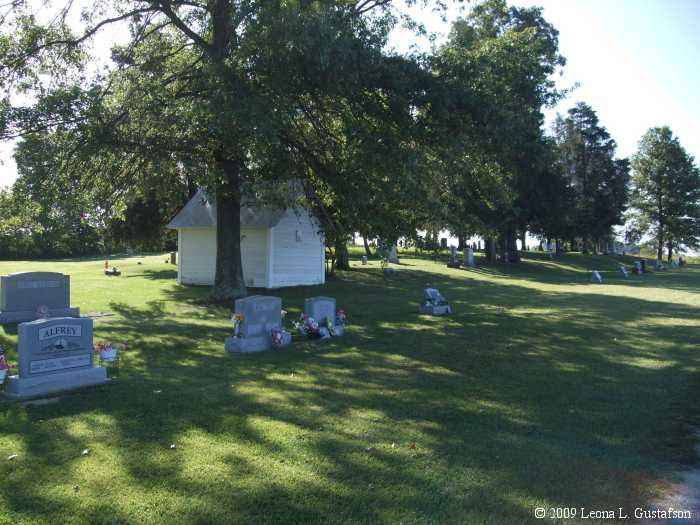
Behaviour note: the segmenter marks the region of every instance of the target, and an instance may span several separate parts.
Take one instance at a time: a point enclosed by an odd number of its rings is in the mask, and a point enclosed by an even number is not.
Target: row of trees
[[[372,0],[290,0],[283,2],[247,0],[102,0],[84,12],[79,30],[68,23],[73,2],[67,2],[43,22],[34,17],[23,2],[14,2],[0,17],[0,132],[4,138],[24,137],[15,154],[21,177],[10,192],[2,195],[1,234],[41,241],[41,235],[62,238],[68,251],[78,251],[69,243],[95,235],[96,243],[135,242],[144,246],[162,238],[162,225],[199,185],[206,188],[217,204],[217,263],[214,295],[228,299],[245,293],[241,262],[239,209],[243,203],[289,205],[301,200],[316,211],[337,267],[347,267],[347,242],[354,232],[392,242],[401,237],[416,238],[418,230],[436,231],[446,227],[462,238],[476,234],[486,238],[490,258],[517,262],[516,239],[530,232],[593,249],[612,235],[612,226],[621,224],[628,200],[629,161],[615,158],[615,144],[590,107],[579,103],[556,122],[551,134],[544,131],[543,108],[557,103],[566,93],[555,89],[553,74],[566,64],[558,51],[558,33],[537,8],[508,7],[505,0],[487,0],[472,6],[467,16],[454,23],[447,42],[425,54],[399,55],[387,51],[388,34],[400,23],[422,30],[402,9],[418,2],[444,9],[444,2]],[[117,23],[129,25],[130,41],[112,48],[110,68],[94,69],[87,45],[103,27]],[[664,242],[683,243],[664,220]],[[640,220],[634,232],[643,232],[645,222]]]

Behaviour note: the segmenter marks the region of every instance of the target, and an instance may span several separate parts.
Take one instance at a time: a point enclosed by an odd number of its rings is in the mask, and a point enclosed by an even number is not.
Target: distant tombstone
[[[70,276],[53,272],[22,272],[0,277],[0,324],[7,323],[17,323],[35,320],[41,317],[39,313],[40,307],[46,316],[55,317],[78,317],[80,313],[79,308],[70,307]]]
[[[419,308],[419,314],[438,315],[445,315],[453,313],[451,307],[437,289],[433,288],[426,288],[424,291],[424,297]]]
[[[620,265],[620,273],[626,278],[630,277],[629,276],[629,273],[627,269],[624,265]]]
[[[603,280],[601,274],[596,270],[595,269],[592,273],[591,280],[592,283],[602,284]]]
[[[272,330],[281,330],[281,297],[255,295],[235,300],[235,314],[242,318],[237,336],[236,334],[225,339],[225,351],[236,353],[258,352],[270,349],[272,345]]]
[[[647,260],[643,259],[639,261],[641,265],[641,273],[646,273],[646,261]]]
[[[475,265],[474,255],[474,251],[472,248],[468,247],[464,250],[463,260],[464,262],[464,266],[470,267],[474,267]]]
[[[642,266],[642,262],[640,261],[635,261],[634,264],[634,272],[637,274],[641,274],[643,273]]]
[[[397,247],[395,244],[391,246],[390,252],[388,258],[389,263],[394,263],[398,264],[399,263],[399,259],[397,251]]]
[[[666,266],[662,263],[662,261],[657,259],[655,262],[655,270],[658,271],[664,271],[666,270]]]
[[[446,249],[447,247],[447,246],[448,239],[444,237],[441,238],[440,239],[440,243],[441,249]]]
[[[366,265],[368,264],[368,260],[367,256],[362,256],[361,261],[362,261],[362,265]]]
[[[329,297],[318,296],[305,299],[304,306],[304,313],[318,322],[322,330],[324,328],[330,331],[330,335],[337,336],[342,335],[344,330],[344,326],[337,316],[336,303],[336,299]]]
[[[170,252],[170,264],[175,265],[177,264],[177,252]]]
[[[457,248],[453,245],[449,247],[450,251],[450,254],[447,266],[450,268],[458,268],[462,265],[461,264],[457,257]]]
[[[12,398],[23,398],[36,397],[86,386],[101,384],[107,381],[106,369],[102,367],[94,367],[93,328],[93,320],[89,318],[78,318],[64,317],[60,318],[43,319],[19,324],[18,333],[19,374],[8,378],[6,384],[5,395]]]
[[[671,263],[671,267],[674,268],[679,268],[678,262],[674,260],[672,260]]]

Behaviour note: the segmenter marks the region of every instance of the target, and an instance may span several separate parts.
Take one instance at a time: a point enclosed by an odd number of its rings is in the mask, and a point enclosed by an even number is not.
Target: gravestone
[[[595,269],[592,273],[591,282],[593,283],[602,284],[603,280],[601,274],[596,270]]]
[[[671,267],[675,269],[675,268],[679,268],[678,262],[674,260],[672,260],[671,263]]]
[[[272,347],[272,340],[271,331],[281,329],[281,297],[255,295],[235,300],[235,314],[242,315],[243,319],[238,336],[232,336],[225,339],[225,349],[230,352],[237,353],[257,352],[267,350]]]
[[[666,266],[662,263],[662,261],[657,259],[655,262],[655,270],[658,271],[664,271],[666,270]]]
[[[107,381],[106,369],[102,367],[94,367],[93,328],[93,320],[89,318],[78,318],[64,317],[60,318],[43,319],[19,324],[18,333],[19,374],[8,378],[5,391],[5,395],[11,398],[21,398],[36,397],[86,386],[101,384]]]
[[[642,263],[641,261],[635,261],[634,264],[634,269],[635,273],[639,274],[643,274]]]
[[[399,259],[397,251],[397,247],[395,244],[391,246],[390,252],[388,258],[389,263],[394,263],[398,264],[399,263]]]
[[[338,336],[343,334],[344,326],[337,320],[336,299],[331,297],[317,296],[305,299],[304,306],[304,313],[318,322],[320,327],[328,329],[328,321],[332,322],[333,330],[332,335]]]
[[[53,272],[23,272],[0,276],[0,324],[7,323],[18,323],[35,320],[43,316],[54,317],[79,317],[80,313],[79,308],[70,307],[70,276]]]
[[[646,261],[647,260],[643,259],[639,261],[641,265],[641,273],[646,273]]]
[[[368,261],[368,259],[366,255],[364,256],[362,256],[361,261],[362,261],[362,265],[367,265]]]
[[[169,257],[170,255],[170,264],[175,265],[177,264],[177,252],[170,252]]]
[[[629,276],[629,273],[627,269],[624,265],[620,265],[620,273],[626,278],[630,277]]]
[[[437,289],[433,288],[426,288],[424,291],[424,298],[419,308],[419,314],[438,315],[446,315],[452,313],[451,307]]]
[[[447,266],[450,268],[458,268],[462,265],[461,264],[457,258],[457,249],[456,247],[452,245],[449,249],[450,249],[450,254]]]
[[[463,258],[464,262],[464,266],[470,267],[474,267],[475,265],[474,256],[474,252],[472,248],[468,247],[464,249],[464,254]]]

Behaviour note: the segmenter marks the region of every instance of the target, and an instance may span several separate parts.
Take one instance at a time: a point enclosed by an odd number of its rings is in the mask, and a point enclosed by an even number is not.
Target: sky
[[[618,144],[618,157],[631,156],[636,150],[638,141],[646,130],[654,126],[668,125],[679,138],[681,143],[690,154],[700,160],[700,66],[698,58],[700,51],[700,32],[696,27],[700,17],[700,0],[510,0],[514,6],[542,6],[545,18],[559,30],[560,53],[568,60],[562,75],[556,80],[560,88],[569,88],[578,83],[579,87],[556,107],[546,111],[547,121],[551,122],[557,112],[564,113],[578,101],[585,101],[597,112],[601,125],[605,126]],[[12,144],[0,143],[0,186],[10,185],[16,177],[16,168],[11,158]],[[443,39],[449,28],[449,22],[461,14],[454,6],[448,13],[448,22],[442,22],[438,16],[427,11],[412,12]],[[391,41],[393,47],[403,52],[416,43],[424,48],[429,45],[425,39],[417,41],[414,35],[397,30]],[[102,41],[109,41],[108,34]]]

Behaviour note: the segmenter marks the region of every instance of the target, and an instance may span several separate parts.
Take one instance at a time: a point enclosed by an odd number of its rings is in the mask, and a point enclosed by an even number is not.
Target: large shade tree
[[[194,165],[201,184],[210,191],[217,204],[217,254],[214,295],[225,299],[245,294],[241,263],[239,211],[246,186],[264,180],[292,179],[309,174],[298,162],[301,130],[319,124],[314,115],[322,113],[325,122],[333,112],[358,110],[351,91],[380,93],[385,88],[374,74],[366,75],[366,57],[375,65],[383,62],[382,48],[398,13],[391,2],[382,0],[312,1],[199,0],[98,1],[84,10],[79,30],[70,22],[75,2],[64,2],[49,17],[36,18],[26,2],[11,2],[0,15],[0,87],[4,92],[0,108],[0,133],[6,138],[43,130],[70,134],[75,161],[64,166],[65,170],[90,167],[93,173],[118,175],[124,185],[136,184],[149,162],[168,162],[171,166]],[[112,50],[113,66],[108,72],[93,69],[88,44],[105,27],[118,22],[129,26],[128,42]],[[329,187],[345,181],[347,169],[315,170]],[[382,104],[382,96],[374,96],[375,104]],[[175,167],[166,171],[177,176]],[[380,68],[386,76],[391,69]]]

